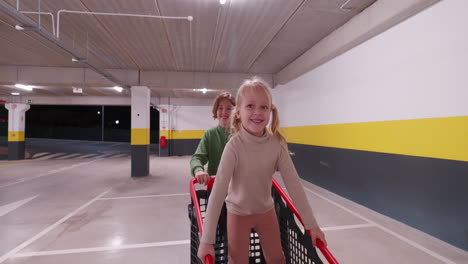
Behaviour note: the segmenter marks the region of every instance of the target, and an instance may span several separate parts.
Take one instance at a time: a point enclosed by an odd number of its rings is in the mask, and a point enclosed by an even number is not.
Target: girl
[[[310,231],[314,245],[317,238],[321,239],[326,245],[325,238],[314,217],[308,202],[302,185],[288,152],[285,139],[278,130],[279,124],[277,108],[272,104],[272,97],[270,89],[264,81],[257,79],[244,81],[238,91],[236,101],[237,105],[232,120],[232,126],[234,133],[224,150],[218,170],[216,180],[209,201],[203,229],[204,231],[198,251],[198,256],[204,263],[204,257],[208,254],[214,256],[214,248],[216,229],[221,209],[225,200],[227,208],[227,221],[229,264],[246,264],[249,260],[249,244],[251,228],[255,228],[259,236],[267,264],[284,264],[285,260],[281,246],[279,229],[271,193],[271,183],[274,172],[279,169],[287,190],[303,219],[306,229]],[[271,132],[266,128],[272,114]]]
[[[206,184],[211,176],[217,175],[218,166],[225,146],[229,137],[230,125],[229,121],[231,113],[235,105],[234,97],[231,93],[225,92],[220,94],[215,98],[212,109],[213,118],[218,120],[218,126],[209,129],[204,133],[195,153],[192,156],[190,163],[192,176],[197,178],[198,182],[202,184]],[[208,162],[208,168],[206,173],[203,166]]]

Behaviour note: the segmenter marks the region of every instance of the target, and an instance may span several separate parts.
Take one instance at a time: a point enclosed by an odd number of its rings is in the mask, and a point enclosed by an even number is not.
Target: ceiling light
[[[13,92],[12,91],[11,95],[17,96],[21,94],[17,92]]]
[[[83,88],[72,87],[73,89],[73,93],[76,93],[81,94],[83,92],[82,89]]]
[[[31,90],[35,87],[34,86],[30,85],[19,84],[15,84],[15,87],[18,88],[30,91],[33,91]]]
[[[123,88],[119,86],[114,86],[113,89],[119,92],[122,92],[123,90]]]
[[[37,27],[33,26],[32,26],[16,25],[15,28],[16,30],[21,31],[37,31],[38,29]]]
[[[201,91],[203,94],[206,94],[207,90],[207,88],[202,88]]]
[[[226,0],[220,0],[220,4],[223,5],[226,3]]]
[[[81,63],[86,62],[87,62],[87,59],[85,58],[72,58],[72,62],[83,62]]]

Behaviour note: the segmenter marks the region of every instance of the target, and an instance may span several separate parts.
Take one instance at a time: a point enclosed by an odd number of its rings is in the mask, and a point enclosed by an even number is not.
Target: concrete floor
[[[128,156],[111,155],[107,157],[54,159],[38,159],[19,161],[0,161],[0,263],[43,264],[108,263],[118,264],[131,263],[189,263],[189,221],[187,215],[187,205],[190,201],[188,190],[190,157],[163,157],[151,156],[151,176],[142,178],[130,178],[130,160]],[[468,263],[468,252],[454,247],[419,231],[372,211],[309,183],[305,182],[306,192],[318,220],[325,232],[330,250],[341,263],[389,263]]]

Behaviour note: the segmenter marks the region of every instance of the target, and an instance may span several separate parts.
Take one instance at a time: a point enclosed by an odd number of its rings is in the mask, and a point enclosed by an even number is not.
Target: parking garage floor
[[[189,156],[171,157],[159,157],[156,153],[150,156],[150,176],[141,178],[130,178],[130,159],[127,146],[108,143],[107,148],[97,142],[90,143],[85,148],[83,143],[57,140],[54,146],[59,148],[47,147],[51,141],[37,140],[36,149],[30,148],[30,159],[19,161],[0,160],[0,263],[43,264],[68,263],[123,263],[190,263],[190,251],[189,221],[187,215],[187,205],[190,201],[189,190]],[[468,253],[412,228],[336,195],[310,183],[304,182],[307,195],[318,220],[325,232],[330,250],[341,263],[429,263],[468,263]]]

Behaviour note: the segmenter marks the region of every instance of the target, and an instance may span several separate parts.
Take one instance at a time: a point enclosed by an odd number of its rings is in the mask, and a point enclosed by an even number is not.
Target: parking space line
[[[164,197],[183,196],[187,196],[191,194],[187,193],[177,193],[175,194],[168,194],[154,195],[150,195],[132,196],[112,197],[106,197],[98,199],[100,200],[111,200],[126,199],[130,199],[149,198],[157,198]]]
[[[73,254],[95,252],[99,252],[112,250],[133,249],[168,246],[183,245],[190,244],[190,240],[180,240],[176,241],[169,241],[150,243],[134,244],[115,246],[101,247],[87,248],[83,248],[60,250],[46,251],[28,252],[16,254],[12,258],[30,257],[39,256],[61,255],[68,254]]]
[[[16,247],[7,253],[0,257],[0,263],[2,263],[13,256],[15,256],[18,252],[31,244],[58,226],[66,221],[77,213],[90,205],[103,196],[108,193],[111,189],[108,189],[100,194],[96,197],[89,201],[72,212],[68,214],[59,220],[31,238]]]
[[[345,225],[341,226],[327,227],[321,228],[322,231],[329,231],[340,230],[353,229],[360,228],[375,227],[375,225],[371,224],[358,224],[356,225]]]
[[[315,192],[304,186],[304,189],[309,192],[330,203],[361,219],[389,234],[424,252],[441,261],[448,264],[456,264],[456,263],[430,250],[420,245],[415,242],[410,240],[403,236],[367,218],[349,209],[344,206],[325,197]]]
[[[100,159],[96,159],[91,161],[83,162],[64,167],[56,169],[54,169],[50,171],[42,173],[32,177],[28,177],[17,180],[13,182],[2,185],[0,185],[0,188],[3,188],[11,186],[17,184],[32,180],[46,176],[47,176],[60,172],[77,167],[91,163],[96,161]]]

